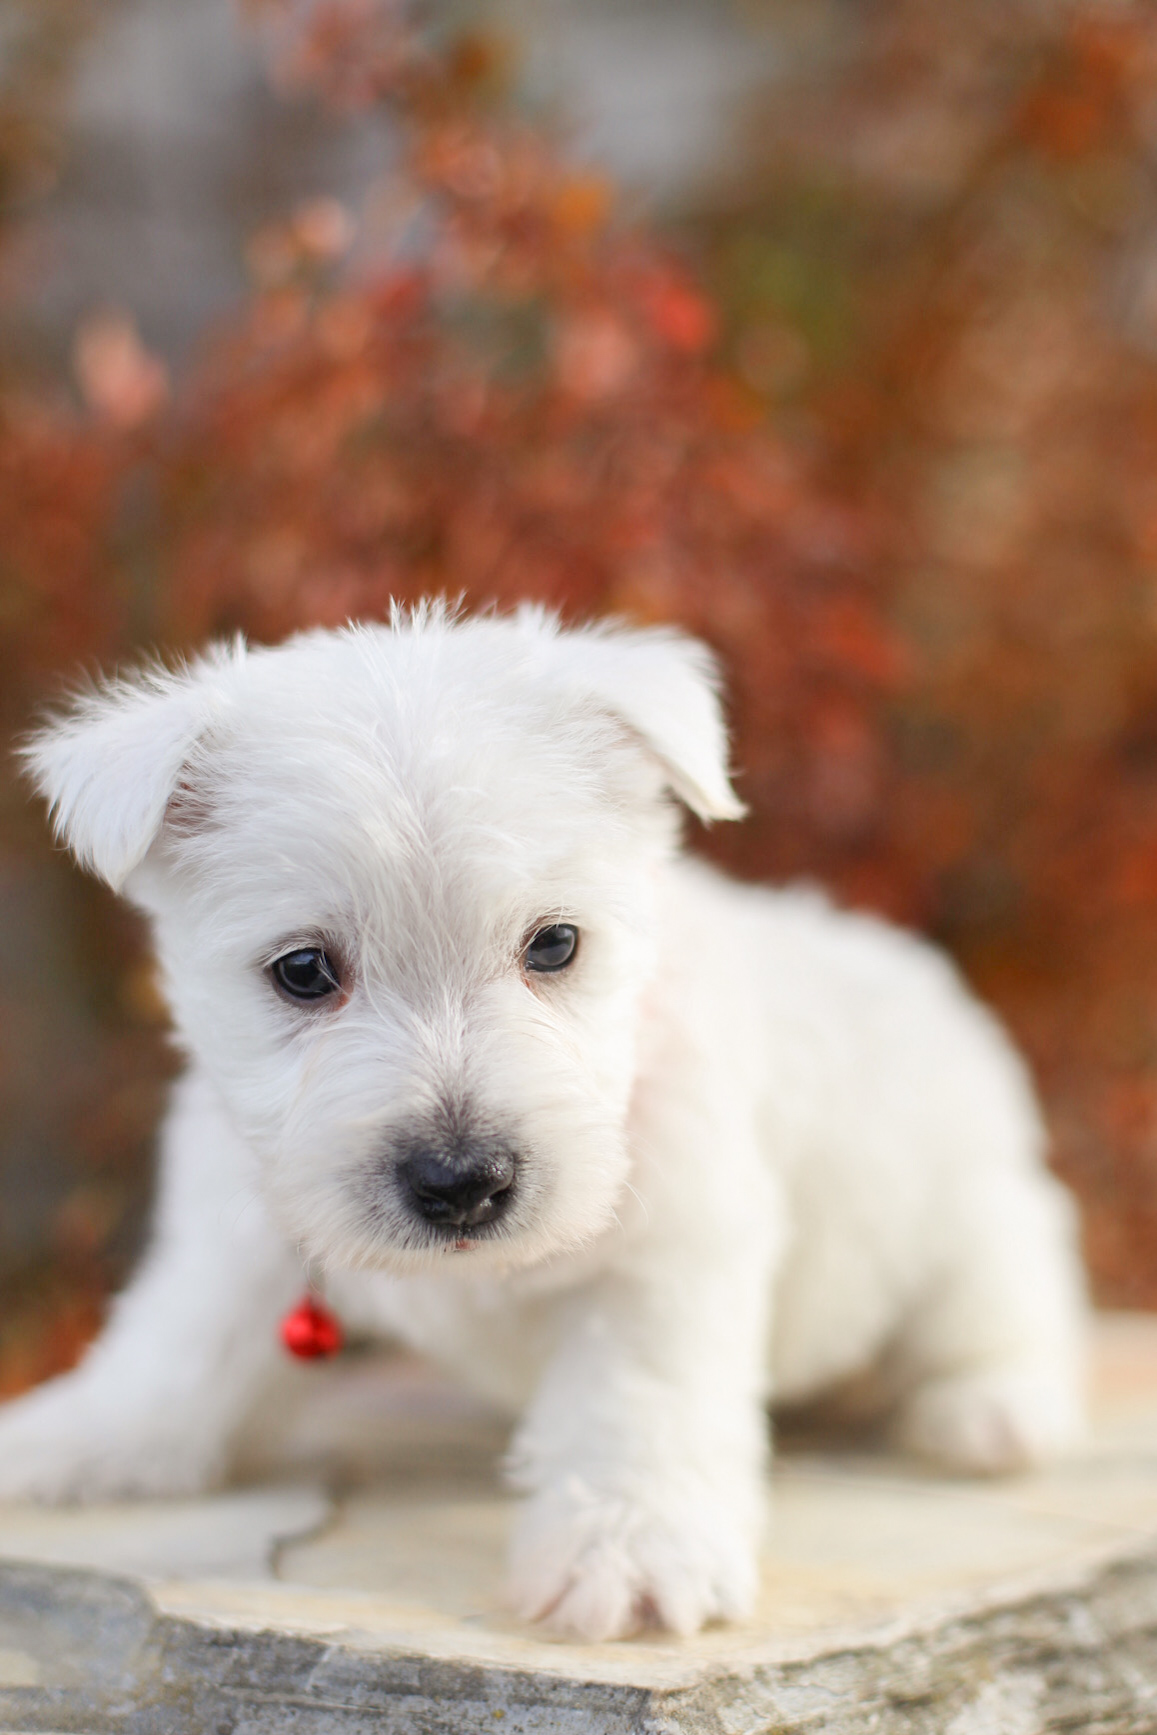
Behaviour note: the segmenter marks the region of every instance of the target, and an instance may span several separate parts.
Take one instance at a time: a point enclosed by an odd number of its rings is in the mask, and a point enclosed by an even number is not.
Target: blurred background
[[[742,876],[808,879],[934,935],[1003,1014],[1029,1053],[1050,1112],[1056,1168],[1081,1196],[1096,1293],[1115,1305],[1157,1307],[1157,16],[1121,0],[433,0],[421,13],[367,0],[0,0],[0,725],[11,738],[81,669],[110,669],[150,645],[176,652],[239,628],[259,641],[433,592],[681,622],[716,645],[728,671],[747,823],[695,841]],[[5,754],[0,787],[0,1394],[68,1365],[93,1331],[143,1232],[153,1131],[176,1063],[137,921],[53,849]]]

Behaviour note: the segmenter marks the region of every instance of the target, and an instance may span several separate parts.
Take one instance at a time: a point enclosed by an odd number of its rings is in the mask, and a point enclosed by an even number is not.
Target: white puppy
[[[1069,1445],[1080,1430],[1082,1291],[1069,1202],[1042,1166],[1042,1131],[1025,1072],[1005,1037],[940,956],[874,920],[833,913],[816,894],[744,888],[679,855],[676,796],[705,820],[737,817],[709,654],[677,633],[601,627],[565,633],[538,612],[457,622],[435,607],[392,624],[302,635],[275,649],[216,648],[186,669],[115,681],[37,735],[26,757],[75,856],[150,914],[177,1030],[191,1061],[164,1128],[157,1223],[148,1255],[83,1364],[0,1414],[0,1494],[58,1499],[198,1489],[214,1479],[278,1349],[277,1324],[311,1270],[346,1320],[404,1338],[521,1415],[512,1453],[523,1502],[513,1541],[512,1594],[521,1613],[595,1640],[657,1621],[681,1633],[752,1608],[764,1491],[768,1398],[801,1399],[884,1357],[897,1382],[900,1439],[950,1465],[984,1472],[1026,1465]]]

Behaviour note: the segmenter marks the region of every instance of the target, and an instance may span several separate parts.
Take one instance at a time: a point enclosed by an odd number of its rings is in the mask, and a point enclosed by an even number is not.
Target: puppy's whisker
[[[650,1208],[646,1200],[629,1179],[624,1179],[623,1184],[624,1190],[631,1194],[638,1203],[643,1217],[644,1224],[650,1224]]]

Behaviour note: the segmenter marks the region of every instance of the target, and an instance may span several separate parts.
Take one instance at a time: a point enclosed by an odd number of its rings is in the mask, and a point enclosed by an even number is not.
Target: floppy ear
[[[672,791],[703,821],[741,818],[747,810],[731,786],[728,768],[728,742],[719,698],[720,676],[714,654],[701,642],[668,628],[632,629],[613,623],[600,623],[574,631],[552,632],[552,646],[563,680],[577,692],[610,713],[640,737],[662,765]],[[528,609],[522,623],[550,633],[554,623]]]
[[[219,707],[221,674],[245,655],[243,644],[216,647],[192,666],[171,670],[155,667],[110,682],[78,697],[69,709],[39,728],[18,750],[29,777],[49,803],[54,830],[81,863],[119,891],[129,873],[141,862],[157,835],[187,758]]]

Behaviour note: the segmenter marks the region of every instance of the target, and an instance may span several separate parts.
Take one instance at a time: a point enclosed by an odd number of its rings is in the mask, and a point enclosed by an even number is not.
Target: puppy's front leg
[[[64,1500],[195,1491],[213,1481],[223,1468],[228,1443],[277,1352],[276,1322],[301,1284],[300,1264],[273,1228],[255,1191],[252,1156],[231,1130],[205,1082],[192,1073],[178,1084],[162,1137],[162,1164],[153,1240],[131,1284],[114,1304],[105,1330],[77,1368],[0,1409],[0,1497]]]
[[[515,1523],[511,1587],[519,1614],[591,1641],[622,1637],[650,1623],[689,1634],[711,1619],[738,1619],[750,1612],[756,1592],[768,1434],[765,1410],[765,1374],[776,1215],[760,1187],[742,1201],[701,1169],[693,1196],[653,1204],[643,1240],[576,1298],[563,1338],[514,1442],[515,1483],[531,1495]]]

